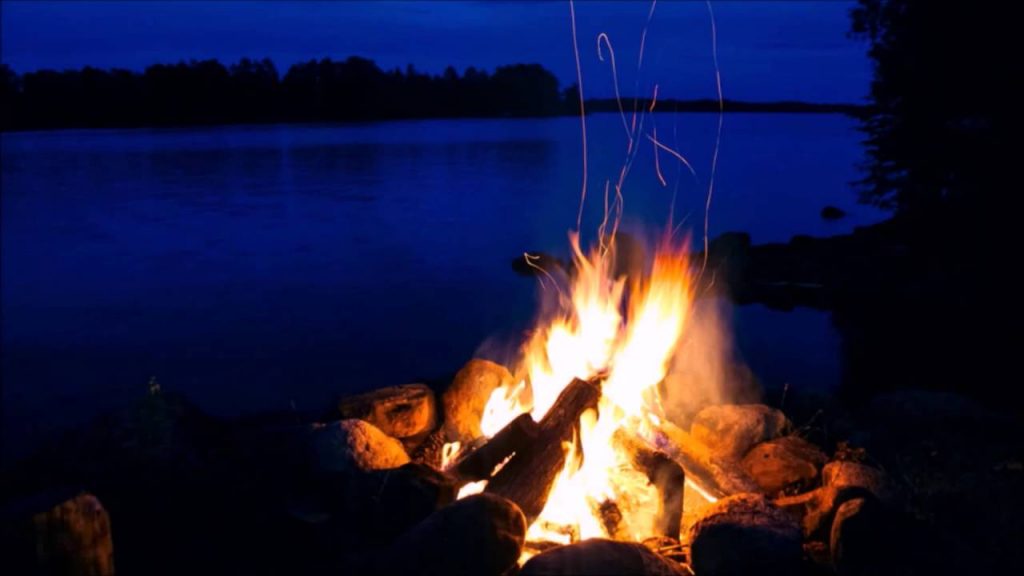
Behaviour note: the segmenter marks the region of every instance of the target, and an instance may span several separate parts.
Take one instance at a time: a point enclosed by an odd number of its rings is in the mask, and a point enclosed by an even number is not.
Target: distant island
[[[440,76],[420,72],[413,66],[384,70],[370,59],[355,56],[339,61],[327,58],[294,64],[282,76],[272,61],[244,58],[229,66],[212,59],[149,66],[143,71],[87,67],[77,70],[43,70],[19,74],[6,65],[0,65],[0,131],[88,128],[359,121],[420,118],[537,117],[579,114],[579,97],[576,85],[561,90],[557,77],[539,64],[517,64],[498,67],[493,73],[470,67],[461,74],[450,66]],[[744,102],[728,100],[723,103],[725,112],[860,113],[861,107],[848,104],[818,104],[798,102]],[[718,112],[718,100],[658,100],[657,111]],[[587,113],[619,111],[615,99],[594,99],[584,102]],[[651,107],[648,99],[623,99],[629,109]]]

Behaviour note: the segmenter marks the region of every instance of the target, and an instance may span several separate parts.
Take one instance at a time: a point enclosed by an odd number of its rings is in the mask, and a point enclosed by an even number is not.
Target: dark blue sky
[[[40,68],[64,68],[85,66],[142,68],[151,63],[213,57],[230,62],[244,56],[272,58],[283,71],[295,61],[327,56],[339,58],[354,54],[372,58],[385,69],[412,63],[420,69],[439,73],[449,63],[461,70],[470,65],[490,69],[505,63],[538,62],[555,72],[566,86],[575,79],[568,1],[540,2],[469,1],[363,2],[230,2],[81,1],[60,2],[2,1],[2,60],[21,73]],[[719,57],[726,97],[751,100],[791,99],[832,102],[860,102],[867,93],[870,71],[864,45],[846,37],[851,0],[822,2],[722,1],[712,3],[717,18]],[[604,2],[577,0],[576,10],[585,92],[589,97],[612,95],[610,68],[597,59],[596,36],[607,32],[616,51],[622,94],[648,93],[656,82],[662,97],[701,98],[715,95],[710,19],[704,1],[658,1],[648,35],[643,69],[637,74],[638,45],[650,4],[642,1]]]

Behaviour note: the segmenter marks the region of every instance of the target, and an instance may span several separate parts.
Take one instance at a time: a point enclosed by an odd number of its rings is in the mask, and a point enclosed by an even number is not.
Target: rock
[[[595,576],[613,574],[622,574],[652,576],[682,576],[689,573],[682,567],[661,557],[641,544],[603,539],[590,539],[570,545],[557,547],[537,555],[527,561],[518,576]]]
[[[824,486],[832,486],[837,488],[854,487],[864,488],[884,503],[892,503],[896,497],[896,490],[884,472],[871,466],[857,462],[847,461],[834,461],[825,465],[822,471],[822,482]]]
[[[849,500],[857,498],[874,497],[867,489],[856,486],[837,487],[833,486],[825,486],[799,495],[779,498],[772,501],[774,505],[787,513],[802,525],[804,538],[808,540],[826,540],[836,511],[841,504]]]
[[[337,403],[341,417],[345,419],[360,419],[369,422],[391,437],[402,439],[428,434],[436,426],[436,413],[435,398],[432,390],[424,384],[408,384],[375,390],[364,394],[343,398]]]
[[[846,216],[846,212],[839,208],[831,205],[826,205],[821,211],[820,215],[822,219],[829,220],[835,220],[840,219]]]
[[[704,408],[695,417],[691,427],[691,433],[694,438],[707,446],[720,457],[731,459],[740,459],[756,444],[778,437],[788,428],[788,421],[781,411],[759,404],[745,404],[743,405],[715,405]]]
[[[399,467],[410,461],[401,442],[387,435],[371,424],[362,420],[351,419],[333,423],[314,425],[312,443],[314,454],[314,465],[321,470],[340,472],[380,470]]]
[[[522,511],[512,502],[491,494],[478,494],[458,501],[437,511],[400,537],[377,561],[376,569],[379,574],[400,575],[414,574],[446,576],[452,575],[497,576],[506,574],[515,567],[525,541],[526,521]]]
[[[450,441],[468,442],[481,436],[480,422],[487,402],[495,389],[502,386],[510,386],[514,384],[512,375],[505,367],[490,361],[481,359],[472,359],[457,373],[451,384],[442,396],[446,435]]]
[[[785,575],[800,573],[803,552],[801,530],[796,521],[784,512],[772,506],[762,495],[740,494],[722,499],[708,508],[704,516],[691,527],[689,534],[691,546],[691,561],[694,572],[702,576]]]
[[[809,486],[819,477],[819,469],[827,460],[826,455],[816,446],[799,437],[791,435],[761,443],[751,449],[743,459],[741,465],[744,470],[762,489],[767,495],[774,495],[786,490],[800,489]]]
[[[829,546],[833,565],[838,576],[860,576],[880,573],[879,561],[887,556],[887,545],[884,528],[886,524],[881,506],[874,498],[855,498],[841,504],[835,514],[830,533]]]
[[[0,572],[7,574],[67,574],[97,576],[108,576],[114,573],[113,548],[109,516],[100,501],[92,494],[83,492],[68,498],[68,494],[45,494],[28,500],[7,504],[0,519]]]
[[[396,469],[380,470],[359,474],[323,474],[293,497],[290,512],[296,518],[311,522],[331,520],[355,527],[365,541],[376,543],[390,543],[401,534],[436,511],[455,501],[457,490],[453,481],[442,473],[424,464],[410,463]]]

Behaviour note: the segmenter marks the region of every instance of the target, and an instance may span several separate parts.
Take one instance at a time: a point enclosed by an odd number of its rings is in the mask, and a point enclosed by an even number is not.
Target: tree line
[[[461,74],[450,66],[440,76],[421,72],[411,65],[403,69],[383,70],[371,60],[355,56],[339,61],[328,58],[297,63],[281,75],[272,60],[244,58],[228,66],[214,59],[151,65],[141,72],[123,69],[106,70],[88,66],[78,70],[42,70],[17,75],[8,65],[0,66],[1,130],[290,122],[339,121],[442,117],[547,116],[578,111],[575,89],[561,90],[556,76],[539,64],[517,64],[498,67],[493,73],[470,67]]]

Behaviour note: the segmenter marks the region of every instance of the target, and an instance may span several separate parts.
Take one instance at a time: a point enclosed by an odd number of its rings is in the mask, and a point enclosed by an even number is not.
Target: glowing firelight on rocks
[[[612,435],[621,428],[640,437],[650,436],[649,423],[657,423],[662,413],[658,386],[663,380],[686,327],[693,297],[687,243],[662,242],[637,277],[618,276],[614,238],[584,255],[577,234],[569,237],[574,254],[574,272],[570,274],[568,293],[558,292],[557,315],[542,321],[525,347],[520,367],[526,378],[516,384],[495,390],[485,408],[481,428],[489,438],[521,413],[528,413],[539,422],[571,380],[602,378],[602,392],[597,411],[585,411],[580,419],[579,436],[564,445],[567,453],[564,467],[552,487],[544,509],[527,533],[527,540],[565,542],[594,537],[614,537],[638,540],[651,535],[657,494],[645,475],[631,466],[627,455],[615,449]],[[616,534],[608,534],[599,510],[611,501],[623,515]],[[465,486],[458,497],[483,491],[486,481]],[[449,447],[446,460],[453,458],[458,447]]]

